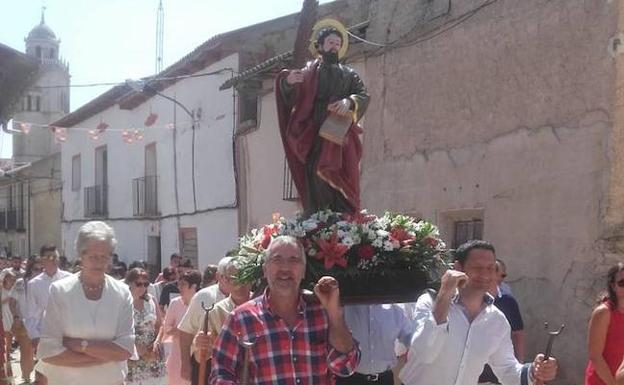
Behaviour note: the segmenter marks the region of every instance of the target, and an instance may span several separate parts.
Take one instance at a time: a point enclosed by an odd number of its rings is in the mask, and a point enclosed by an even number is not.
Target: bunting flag
[[[104,122],[100,122],[96,128],[100,133],[104,132],[109,126],[108,124]]]
[[[147,127],[151,127],[156,121],[158,117],[159,116],[155,113],[150,112],[144,123],[144,126]]]
[[[145,138],[145,131],[149,126],[149,130],[165,129],[169,130],[174,129],[184,129],[192,127],[192,122],[185,122],[176,125],[169,123],[160,126],[154,125],[158,119],[158,114],[154,113],[150,113],[144,122],[144,127],[132,128],[118,128],[112,127],[104,121],[100,121],[95,128],[81,127],[64,127],[20,121],[13,119],[7,123],[6,131],[12,134],[28,135],[34,130],[51,130],[54,134],[54,138],[55,142],[61,144],[66,142],[70,133],[85,133],[91,140],[96,141],[100,140],[105,133],[113,134],[114,133],[120,133],[124,143],[129,144],[141,141]]]

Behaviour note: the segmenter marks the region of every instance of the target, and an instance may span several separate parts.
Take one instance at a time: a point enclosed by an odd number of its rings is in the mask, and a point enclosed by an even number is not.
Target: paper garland
[[[154,125],[158,118],[158,114],[150,113],[146,119],[142,128],[111,128],[108,123],[101,121],[95,128],[77,127],[64,127],[13,120],[10,120],[7,124],[7,132],[14,134],[19,134],[28,135],[34,129],[45,129],[54,131],[55,142],[59,143],[63,143],[67,141],[69,130],[80,132],[85,132],[90,139],[97,142],[103,135],[106,131],[115,132],[121,132],[121,136],[124,143],[130,144],[144,140],[145,134],[145,130],[149,127],[150,130],[155,130],[161,128],[169,130],[176,128],[173,123],[168,123],[162,126],[156,126]],[[187,128],[193,125],[188,123],[176,124],[178,128]]]

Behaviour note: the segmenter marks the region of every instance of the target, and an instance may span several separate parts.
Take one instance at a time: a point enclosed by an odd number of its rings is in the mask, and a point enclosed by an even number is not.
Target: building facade
[[[219,90],[219,86],[245,67],[266,59],[287,48],[293,42],[284,39],[284,32],[296,29],[296,20],[292,15],[215,36],[162,72],[145,80],[145,93],[131,88],[132,83],[117,86],[77,110],[54,122],[53,126],[66,133],[62,154],[63,192],[62,245],[72,260],[77,257],[72,247],[78,228],[88,220],[103,220],[114,226],[119,240],[119,257],[123,261],[145,260],[154,272],[167,265],[169,256],[177,251],[201,268],[216,262],[235,246],[239,235],[239,200],[236,133],[253,128],[257,123],[258,115],[257,90]]]
[[[40,23],[33,28],[25,39],[26,54],[39,64],[33,83],[23,94],[17,108],[17,112],[11,116],[15,120],[26,124],[15,124],[14,130],[8,129],[4,131],[12,134],[13,144],[13,154],[9,171],[0,182],[0,243],[5,254],[27,255],[38,251],[41,245],[48,243],[61,244],[61,229],[60,225],[61,209],[60,146],[55,140],[52,131],[38,125],[46,125],[58,119],[69,112],[70,78],[68,65],[60,56],[60,41],[46,23],[42,12]]]
[[[588,357],[586,348],[587,322],[599,292],[604,288],[607,267],[624,258],[624,249],[621,232],[624,227],[624,142],[621,132],[623,113],[619,84],[623,81],[624,67],[621,30],[624,23],[624,8],[621,2],[532,0],[523,2],[430,0],[393,0],[361,3],[361,37],[373,44],[354,44],[347,61],[363,75],[371,97],[363,134],[364,155],[361,165],[362,206],[374,213],[396,211],[435,221],[450,248],[472,239],[487,239],[495,245],[498,257],[506,261],[511,287],[520,304],[527,334],[527,361],[546,348],[545,320],[552,325],[566,324],[565,336],[557,340],[553,353],[560,361],[558,384],[581,384]],[[294,203],[282,201],[282,184],[287,182],[277,129],[272,78],[281,65],[267,62],[241,80],[241,85],[262,79],[264,88],[260,129],[244,135],[247,159],[238,166],[246,168],[248,195],[246,211],[248,227],[270,222],[272,211],[290,214],[298,209]]]

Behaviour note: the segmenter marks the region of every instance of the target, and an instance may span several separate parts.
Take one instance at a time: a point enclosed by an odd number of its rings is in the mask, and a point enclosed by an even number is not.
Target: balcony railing
[[[299,199],[299,197],[289,168],[286,159],[284,160],[283,177],[283,200],[290,201],[295,201]]]
[[[133,204],[133,216],[155,216],[159,215],[158,200],[158,189],[157,176],[146,176],[144,177],[136,178],[132,180]]]
[[[108,216],[108,192],[107,185],[96,185],[84,188],[84,213],[85,217],[104,217]]]

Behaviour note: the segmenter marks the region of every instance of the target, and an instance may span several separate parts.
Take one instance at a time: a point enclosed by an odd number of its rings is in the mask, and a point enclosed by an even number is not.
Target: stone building
[[[61,229],[60,225],[61,209],[60,146],[55,141],[52,131],[37,125],[46,125],[58,119],[69,112],[69,90],[70,78],[68,65],[60,56],[60,41],[46,23],[42,12],[40,23],[33,28],[25,39],[26,55],[38,63],[38,69],[33,83],[24,93],[16,111],[11,117],[16,121],[30,123],[25,126],[16,125],[17,131],[5,131],[13,134],[13,152],[11,172],[5,176],[0,184],[0,243],[7,254],[27,255],[37,251],[44,243],[61,244]]]
[[[513,290],[520,303],[528,334],[526,359],[545,348],[544,322],[567,325],[565,335],[556,342],[554,353],[560,358],[561,376],[556,383],[581,384],[587,359],[586,340],[587,321],[598,292],[604,285],[606,268],[622,258],[621,232],[624,219],[622,181],[621,93],[616,92],[622,79],[622,60],[616,38],[623,22],[623,2],[587,1],[394,1],[370,4],[371,25],[366,38],[394,46],[368,53],[365,62],[369,90],[374,96],[367,115],[362,172],[363,203],[374,211],[393,209],[436,220],[452,247],[475,231],[496,246],[498,256],[506,262]]]
[[[624,199],[624,137],[621,133],[624,116],[620,90],[624,77],[623,41],[624,4],[618,1],[532,0],[526,1],[478,0],[386,0],[360,2],[358,17],[344,24],[359,26],[354,31],[372,44],[353,44],[348,60],[364,78],[372,98],[364,123],[364,156],[361,166],[363,206],[376,213],[391,209],[435,221],[451,248],[470,238],[488,239],[497,247],[497,255],[507,263],[510,282],[525,318],[528,360],[545,347],[544,320],[555,326],[566,322],[566,330],[552,351],[560,359],[560,375],[557,384],[581,384],[587,359],[586,326],[599,291],[604,287],[606,268],[623,259]],[[248,158],[240,164],[249,190],[246,215],[249,228],[270,221],[271,211],[295,212],[296,203],[279,202],[288,179],[282,168],[283,154],[277,131],[272,78],[284,62],[282,55],[242,73],[237,88],[255,80],[263,83],[261,98],[262,121],[257,130],[244,136]]]

